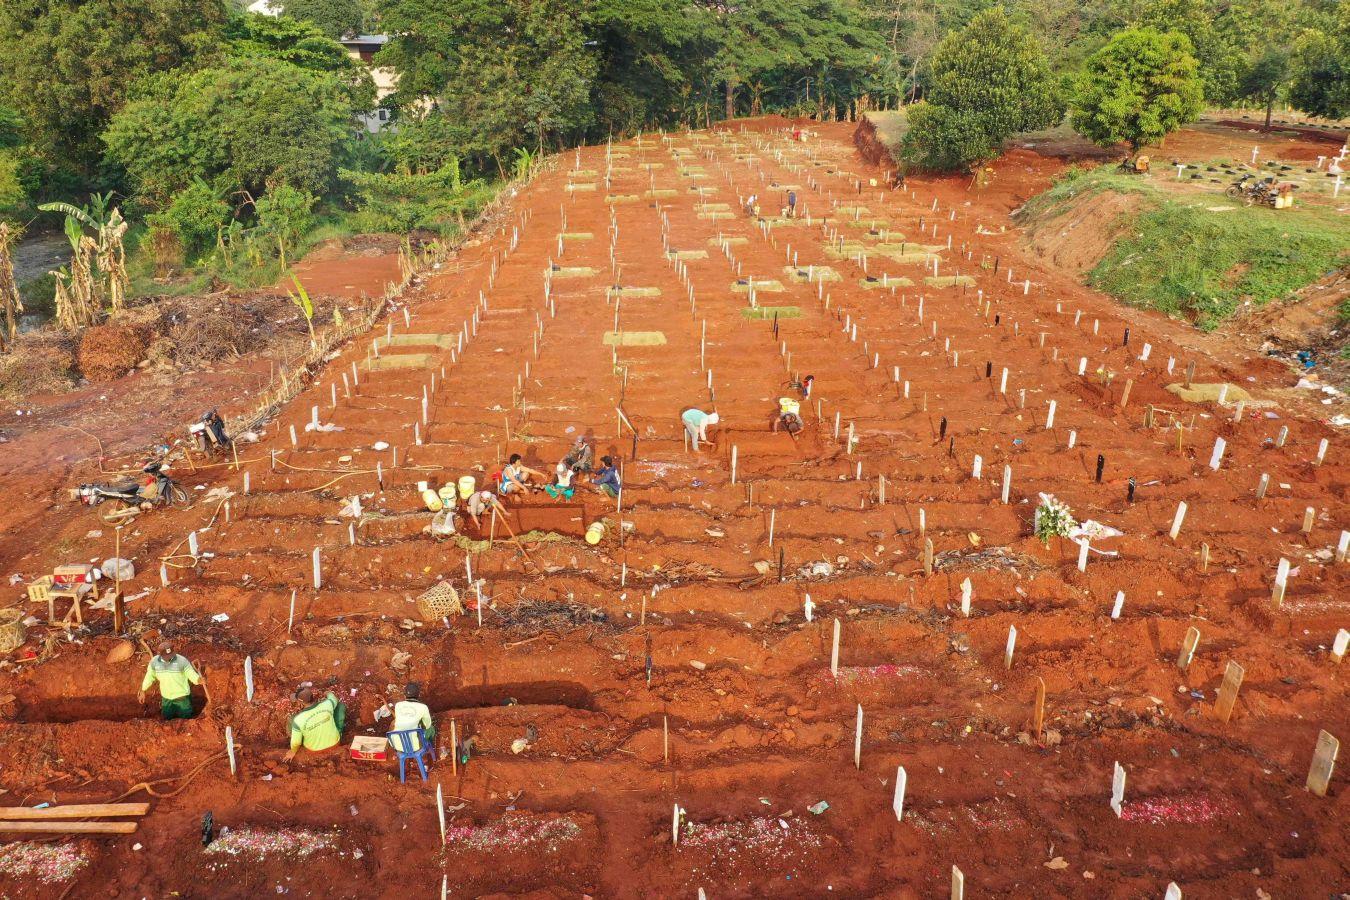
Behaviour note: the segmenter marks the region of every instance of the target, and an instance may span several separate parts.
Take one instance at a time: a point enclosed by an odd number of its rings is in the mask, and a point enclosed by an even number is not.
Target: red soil
[[[242,474],[217,466],[185,481],[235,490],[229,517],[215,504],[143,515],[123,533],[123,555],[135,559],[133,624],[210,669],[211,705],[196,721],[163,724],[134,701],[146,657],[110,666],[107,614],[46,663],[7,668],[0,684],[12,721],[0,728],[0,778],[12,803],[109,801],[137,782],[179,776],[211,760],[179,793],[155,799],[137,834],[97,841],[69,896],[433,896],[447,875],[453,896],[605,897],[946,896],[952,864],[963,869],[972,896],[1157,897],[1174,880],[1189,898],[1325,896],[1350,884],[1344,766],[1322,799],[1302,788],[1319,728],[1346,737],[1346,687],[1326,648],[1346,618],[1347,568],[1324,559],[1349,521],[1346,446],[1325,424],[1274,405],[1278,419],[1181,401],[1163,388],[1194,362],[1197,382],[1229,381],[1263,400],[1292,384],[1291,372],[1162,318],[1122,308],[1023,258],[1007,216],[1065,164],[1022,149],[1002,159],[992,187],[973,195],[964,180],[911,181],[907,193],[877,192],[841,124],[794,144],[773,124],[616,145],[612,194],[673,189],[658,202],[607,203],[605,147],[564,155],[519,196],[504,229],[462,252],[454,269],[408,293],[412,325],[392,314],[393,333],[449,334],[451,345],[383,349],[432,353],[430,369],[365,370],[348,398],[340,375],[366,363],[370,343],[356,340],[244,455],[252,493],[242,496]],[[621,529],[614,502],[581,491],[589,516],[609,521],[605,542],[498,543],[469,561],[490,602],[482,616],[416,624],[415,597],[443,576],[465,589],[465,550],[427,537],[415,483],[489,472],[507,451],[551,463],[581,429],[626,463]],[[335,750],[281,764],[290,693],[301,680],[332,685],[352,706],[355,733],[370,733],[390,685],[421,680],[445,746],[452,726],[477,741],[470,765],[399,784],[392,763],[353,762]],[[861,263],[827,253],[833,231],[872,246],[869,218],[895,241],[942,246],[939,274],[974,275],[978,288],[865,288]],[[41,534],[13,534],[2,558],[29,579],[60,561],[111,555],[112,533],[94,514],[57,510]],[[338,848],[256,861],[202,853],[198,835],[205,810],[226,826],[337,828]],[[1122,531],[1079,573],[1073,544],[1043,547],[1030,531],[1038,491]],[[818,377],[800,441],[759,433],[790,371]],[[703,326],[723,441],[694,455],[683,448],[679,411],[709,401],[699,344]],[[738,197],[756,192],[769,210],[791,183],[810,217],[762,232],[739,212]],[[784,283],[759,303],[799,307],[800,318],[747,319],[736,274]],[[195,528],[204,555],[159,588],[157,565]],[[1230,659],[1247,669],[1231,721],[1214,717],[1215,692]],[[663,331],[665,345],[610,348],[601,341],[617,319],[623,331]],[[866,274],[923,280],[923,268],[869,253]],[[783,268],[795,253],[798,266],[832,266],[842,281],[796,285]],[[1179,452],[1175,429],[1141,424],[1146,403],[1172,411],[1187,425]],[[1271,604],[1270,579],[1280,556],[1298,567],[1282,606]],[[350,546],[341,500],[358,492],[368,513]],[[556,318],[544,299],[547,260],[597,273],[552,279]],[[1122,818],[1108,808],[1113,762],[1129,772]],[[1046,684],[1045,733],[1027,733],[1037,679]],[[440,847],[433,781],[445,789],[452,842]],[[660,246],[710,252],[684,263],[694,297]],[[9,896],[52,896],[52,887],[0,876]],[[241,747],[237,779],[219,756],[226,724]],[[1188,672],[1174,665],[1189,626],[1203,635]],[[890,811],[897,765],[909,773],[903,821]],[[733,217],[699,218],[695,183]],[[660,288],[660,296],[607,299],[613,285]],[[921,510],[939,565],[923,576]],[[860,771],[851,768],[857,706],[865,712]],[[637,456],[614,420],[619,404],[638,431]],[[322,547],[325,585],[309,585],[309,552]],[[312,407],[344,431],[303,432]],[[829,670],[833,620],[843,623],[838,675]],[[461,355],[452,342],[478,308],[481,320]],[[694,825],[671,847],[672,804]],[[241,663],[252,655],[258,694],[246,700]],[[1165,534],[1180,500],[1190,507],[1177,540]],[[1206,466],[1215,437],[1229,444],[1219,472]],[[1019,630],[1011,671],[1002,662],[1009,626]],[[999,503],[1002,467],[1012,466],[1011,504]],[[974,585],[969,619],[958,610],[963,579]],[[413,433],[433,373],[428,424]],[[521,754],[510,747],[532,725],[538,736]],[[1325,464],[1309,464],[1322,437],[1332,441]],[[1305,506],[1316,510],[1311,535],[1298,534]],[[1272,490],[1258,503],[1252,491],[1264,471]],[[1108,617],[1117,590],[1127,596],[1120,620]],[[1047,401],[1058,401],[1054,430],[1044,429]],[[722,253],[717,235],[748,239]]]

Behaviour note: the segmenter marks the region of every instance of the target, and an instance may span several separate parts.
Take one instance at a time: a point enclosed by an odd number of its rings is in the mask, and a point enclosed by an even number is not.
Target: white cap
[[[706,420],[707,424],[717,424],[720,420],[719,415],[715,412],[708,415]]]

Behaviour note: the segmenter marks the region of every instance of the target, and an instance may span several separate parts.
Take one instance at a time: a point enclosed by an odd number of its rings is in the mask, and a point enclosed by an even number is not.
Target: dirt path
[[[1316,896],[1348,883],[1343,771],[1324,800],[1302,789],[1319,728],[1346,735],[1346,689],[1326,649],[1346,619],[1347,569],[1328,556],[1349,521],[1345,442],[1319,422],[1261,402],[1289,384],[1289,372],[1160,318],[1123,309],[1023,260],[1007,217],[1062,166],[1023,149],[1002,161],[993,189],[973,198],[960,180],[912,181],[906,193],[878,192],[840,125],[802,143],[769,128],[675,135],[567,154],[522,193],[507,224],[427,283],[367,341],[354,341],[245,455],[244,473],[218,468],[188,481],[232,489],[229,515],[216,503],[141,517],[123,538],[138,567],[133,616],[211,670],[212,714],[166,726],[133,702],[144,661],[105,667],[106,619],[80,647],[0,679],[14,721],[0,730],[0,773],[17,801],[109,799],[135,780],[181,773],[220,750],[225,723],[242,746],[238,780],[216,761],[175,798],[157,800],[137,835],[89,845],[75,891],[168,895],[427,896],[448,875],[452,896],[609,897],[945,897],[956,864],[974,896],[1159,896],[1175,880],[1189,897]],[[583,490],[584,511],[532,497],[512,518],[570,538],[472,553],[424,535],[416,483],[487,475],[511,451],[546,469],[580,432],[625,461],[623,507]],[[373,712],[407,679],[422,681],[445,748],[451,728],[477,742],[468,767],[433,766],[450,806],[451,842],[440,850],[433,784],[335,751],[280,764],[291,692],[301,680],[332,686],[352,707],[356,733],[378,733]],[[262,861],[203,853],[197,835],[205,809],[231,828],[308,826],[335,832],[335,849],[269,852]],[[1073,543],[1041,545],[1030,530],[1039,491],[1124,534],[1097,542],[1083,572]],[[24,574],[63,558],[108,555],[111,534],[87,514],[45,534]],[[466,566],[483,582],[484,616],[420,623],[413,599],[443,576],[466,592]],[[1188,404],[1166,390],[1193,362],[1196,382],[1227,382],[1254,396],[1236,424],[1233,404]],[[797,440],[764,427],[790,375],[817,376]],[[687,452],[678,416],[693,405],[721,413],[716,446]],[[1247,671],[1231,721],[1214,718],[1215,693],[1231,660]],[[753,222],[739,206],[753,192],[769,217],[791,187],[803,217]],[[161,589],[157,563],[194,529],[202,555],[175,558]],[[1297,568],[1281,606],[1271,604],[1270,579],[1281,557]],[[1114,762],[1129,773],[1121,817],[1108,808]],[[1188,627],[1202,635],[1187,672],[1174,665]],[[891,811],[898,766],[909,776],[902,822]],[[1047,696],[1041,740],[1029,732],[1039,682]],[[576,539],[589,519],[609,523],[598,548]],[[252,656],[258,695],[246,701],[241,663]],[[338,516],[345,497],[362,495],[360,523]],[[0,878],[14,896],[43,896],[33,883]],[[673,805],[693,823],[671,847]],[[860,771],[853,768],[857,709],[863,709]],[[1217,437],[1228,443],[1218,472],[1206,466]],[[1189,506],[1177,539],[1167,537],[1179,501]],[[322,556],[323,588],[310,581],[314,547]],[[837,673],[830,666],[834,622],[842,632]],[[1018,631],[1011,670],[1003,663],[1010,627]],[[924,575],[924,541],[931,539],[936,571]],[[1305,507],[1315,513],[1311,535],[1298,534]],[[1266,500],[1253,498],[1261,473],[1271,476]],[[616,422],[621,405],[639,440]]]

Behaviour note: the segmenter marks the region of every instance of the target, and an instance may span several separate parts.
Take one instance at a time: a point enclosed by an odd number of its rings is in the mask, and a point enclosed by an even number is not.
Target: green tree
[[[1098,144],[1106,147],[1125,140],[1135,152],[1148,143],[1161,142],[1168,134],[1196,118],[1203,107],[1203,87],[1188,37],[1178,32],[1161,32],[1148,27],[1124,30],[1089,58],[1078,80],[1071,108],[1071,120],[1076,131]]]
[[[1293,75],[1291,51],[1287,47],[1275,46],[1269,48],[1254,61],[1242,76],[1237,89],[1238,96],[1258,100],[1265,108],[1265,128],[1270,129],[1274,105],[1281,91]]]
[[[905,159],[922,168],[947,170],[958,169],[994,154],[1010,135],[1055,124],[1063,116],[1063,104],[1043,51],[1026,29],[1010,22],[1003,10],[996,8],[977,14],[966,27],[945,37],[933,55],[925,98],[927,105],[916,122],[912,116],[902,149]]]
[[[219,30],[228,13],[224,0],[3,0],[0,4],[0,101],[18,111],[24,118],[31,146],[58,162],[90,173],[100,155],[99,136],[114,113],[123,106],[133,83],[147,75],[197,63],[217,52]]]
[[[249,14],[233,17],[225,28],[226,51],[230,57],[240,59],[272,59],[312,72],[331,75],[347,86],[353,107],[359,110],[369,110],[375,106],[375,90],[369,71],[365,65],[350,57],[342,45],[327,36],[314,24],[282,17]]]
[[[978,114],[969,110],[957,110],[941,105],[922,101],[908,107],[907,112],[910,128],[902,145],[902,159],[908,165],[923,171],[947,172],[966,169],[974,162],[992,157],[997,153],[998,145],[984,128],[984,123]],[[919,137],[911,139],[916,133]]]
[[[21,176],[21,161],[15,151],[7,149],[0,149],[0,221],[17,220],[21,209],[27,205],[28,193]]]
[[[334,39],[339,39],[349,34],[355,34],[361,31],[365,15],[365,11],[360,0],[285,0],[283,5],[285,16],[314,24],[327,36]]]
[[[272,186],[287,185],[319,195],[330,187],[351,136],[352,105],[346,87],[334,77],[309,72],[272,59],[233,60],[222,66],[189,73],[174,73],[154,78],[145,84],[140,96],[114,117],[104,136],[109,161],[124,167],[143,201],[157,207],[201,177],[222,197],[242,190],[258,196]]]
[[[1245,8],[1237,3],[1220,5],[1209,0],[1148,0],[1137,24],[1143,27],[1151,27],[1160,32],[1179,32],[1188,38],[1191,46],[1190,52],[1197,62],[1205,100],[1213,104],[1225,104],[1237,98],[1240,77],[1246,65],[1248,52],[1246,31],[1251,24],[1242,14]]]
[[[1309,30],[1298,42],[1294,60],[1294,77],[1288,93],[1289,102],[1297,108],[1313,116],[1335,119],[1350,115],[1350,0],[1341,0],[1335,9],[1334,20],[1326,29]]]
[[[392,38],[377,60],[400,69],[400,83],[395,99],[405,110],[417,110],[430,99],[436,107],[428,115],[445,117],[439,126],[453,148],[464,155],[478,172],[492,167],[505,172],[505,161],[515,146],[555,146],[565,140],[579,138],[594,120],[591,90],[597,70],[596,59],[573,7],[564,0],[385,0],[380,11]]]

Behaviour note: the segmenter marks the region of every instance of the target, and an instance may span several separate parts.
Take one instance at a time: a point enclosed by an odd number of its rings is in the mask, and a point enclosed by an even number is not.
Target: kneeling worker
[[[161,694],[161,713],[164,720],[189,719],[195,716],[191,699],[191,685],[202,684],[205,691],[204,677],[199,674],[187,658],[174,653],[170,645],[164,643],[157,654],[150,660],[138,694],[138,703],[144,703],[146,690],[157,683]]]
[[[302,746],[311,752],[329,749],[339,743],[346,718],[346,708],[330,690],[322,700],[315,702],[313,689],[304,686],[296,695],[298,700],[307,705],[290,719],[290,748],[284,759],[288,761],[295,757]]]
[[[787,397],[780,397],[779,402],[779,410],[772,415],[770,423],[771,431],[776,432],[781,428],[785,430],[791,435],[795,436],[804,426],[804,422],[800,415],[800,401]]]

